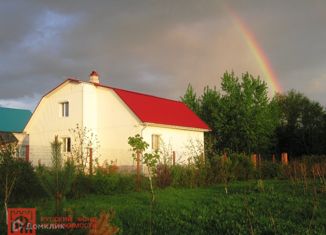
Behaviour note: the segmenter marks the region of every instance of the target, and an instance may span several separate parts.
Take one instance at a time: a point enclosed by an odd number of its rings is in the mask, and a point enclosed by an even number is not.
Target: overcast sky
[[[68,77],[74,77],[86,81],[91,70],[99,71],[101,83],[113,86],[175,99],[183,95],[189,82],[201,93],[205,85],[219,86],[221,77],[226,70],[233,71],[239,75],[247,71],[255,75],[262,75],[261,69],[252,52],[235,26],[228,9],[232,9],[245,23],[251,30],[268,58],[279,81],[284,90],[297,89],[326,107],[326,20],[326,0],[243,0],[231,1],[151,0],[109,1],[71,0],[41,1],[27,0],[0,0],[0,106],[33,109],[43,95]]]

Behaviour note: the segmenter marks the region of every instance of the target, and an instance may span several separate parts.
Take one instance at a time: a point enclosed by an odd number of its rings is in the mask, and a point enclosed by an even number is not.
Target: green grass
[[[223,185],[206,188],[180,189],[170,188],[162,190],[156,190],[156,200],[153,211],[153,234],[263,234],[326,234],[326,192],[314,192],[312,185],[305,194],[302,184],[292,184],[288,181],[263,181],[264,189],[257,187],[257,181],[231,183],[229,187],[229,195],[225,194]],[[102,211],[115,210],[115,217],[112,223],[121,228],[121,234],[148,234],[150,217],[149,208],[150,192],[133,192],[131,193],[106,196],[93,195],[77,200],[67,200],[64,208],[70,208],[76,216],[85,216],[89,217],[96,216]],[[37,207],[38,216],[51,216],[53,212],[53,204],[48,200],[24,203],[24,207]]]

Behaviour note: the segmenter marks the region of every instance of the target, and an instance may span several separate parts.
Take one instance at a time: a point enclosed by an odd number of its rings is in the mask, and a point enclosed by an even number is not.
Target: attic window
[[[68,117],[69,115],[69,102],[62,102],[61,104],[60,102],[61,108],[61,116],[64,117]]]
[[[160,135],[154,134],[152,136],[152,149],[155,150],[159,150],[160,146]]]

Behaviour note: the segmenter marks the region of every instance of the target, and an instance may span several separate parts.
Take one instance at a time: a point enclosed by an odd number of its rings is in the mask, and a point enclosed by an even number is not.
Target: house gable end
[[[63,89],[68,85],[81,83],[81,81],[74,79],[70,78],[61,83],[53,89],[48,92],[41,98],[33,112],[31,116],[24,129],[24,132],[28,133],[31,127],[35,121],[35,119],[37,119],[39,115],[38,113],[40,112],[46,104],[49,99],[58,92],[59,92]]]

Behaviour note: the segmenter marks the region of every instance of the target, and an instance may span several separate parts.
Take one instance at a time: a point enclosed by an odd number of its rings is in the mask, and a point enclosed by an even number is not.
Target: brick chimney
[[[97,72],[93,70],[89,76],[90,79],[89,80],[90,82],[99,84],[100,83],[99,80],[99,76]]]

